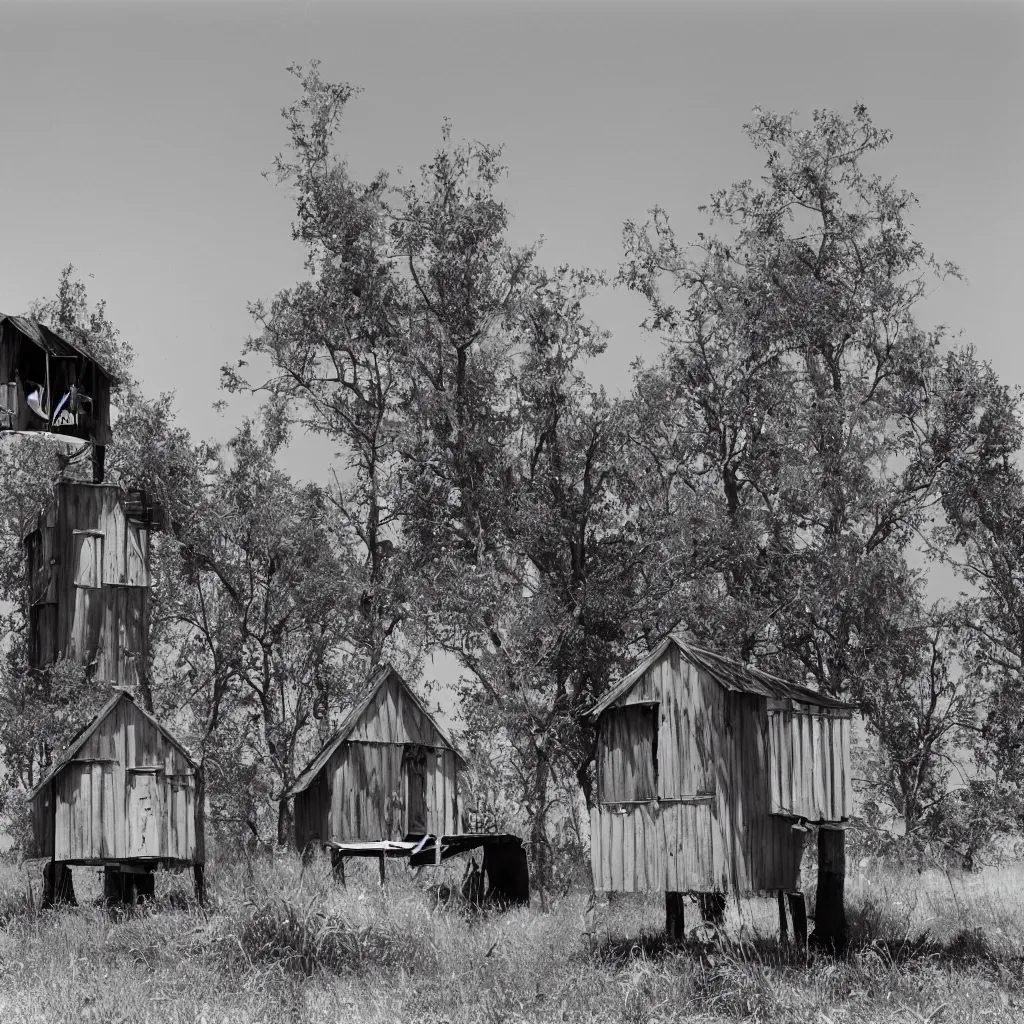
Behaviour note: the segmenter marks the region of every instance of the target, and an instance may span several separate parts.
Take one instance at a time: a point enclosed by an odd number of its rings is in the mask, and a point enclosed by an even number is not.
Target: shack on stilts
[[[32,813],[33,841],[29,857],[49,860],[43,903],[74,902],[71,866],[91,866],[104,868],[104,897],[111,902],[128,902],[153,896],[155,870],[193,868],[198,895],[203,896],[203,797],[200,770],[181,744],[125,690],[118,689],[90,723],[82,729],[27,798]]]
[[[459,773],[466,761],[402,676],[388,663],[376,668],[367,681],[367,696],[349,711],[336,731],[284,795],[294,799],[295,846],[304,856],[319,848],[330,850],[336,877],[343,881],[346,857],[374,857],[379,860],[380,878],[383,883],[387,858],[406,858],[412,866],[439,862],[479,847],[483,849],[482,873],[487,887],[476,886],[479,899],[517,905],[529,901],[529,889],[525,850],[518,836],[464,832],[459,797]]]
[[[788,932],[785,909],[787,896],[797,940],[806,940],[806,914],[799,878],[807,825],[842,830],[851,815],[850,743],[853,706],[695,646],[678,637],[668,637],[589,712],[597,727],[596,803],[591,812],[591,863],[595,890],[616,892],[663,891],[666,895],[666,926],[671,938],[683,936],[683,899],[688,893],[698,901],[705,919],[721,919],[727,895],[777,894],[783,937]]]

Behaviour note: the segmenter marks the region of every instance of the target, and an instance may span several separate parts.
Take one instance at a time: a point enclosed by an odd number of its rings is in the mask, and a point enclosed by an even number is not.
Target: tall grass
[[[26,871],[7,866],[0,871],[0,1020],[5,1024],[75,1021],[264,1024],[347,1021],[439,1023],[553,1021],[591,1022],[748,1021],[769,1022],[1024,1021],[1022,867],[960,877],[883,868],[848,879],[849,909],[856,943],[850,957],[837,961],[778,944],[774,900],[731,901],[722,934],[714,944],[668,945],[661,935],[664,902],[656,896],[622,896],[595,907],[585,891],[550,899],[546,913],[532,907],[504,914],[474,912],[457,901],[441,905],[427,887],[440,879],[457,886],[460,864],[424,869],[419,877],[395,862],[382,893],[375,863],[348,866],[348,887],[336,886],[325,862],[303,866],[295,856],[210,864],[208,906],[199,909],[192,899],[187,876],[159,876],[157,901],[117,917],[88,902],[99,890],[86,873],[75,874],[81,907],[37,913],[28,903]]]

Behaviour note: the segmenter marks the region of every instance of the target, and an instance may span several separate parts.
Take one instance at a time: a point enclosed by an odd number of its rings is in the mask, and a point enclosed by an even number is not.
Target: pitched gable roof
[[[115,691],[93,719],[76,734],[66,749],[60,754],[42,780],[26,794],[25,799],[31,800],[68,764],[96,732],[102,723],[122,700],[130,702],[138,713],[153,725],[172,745],[176,747],[192,768],[198,771],[198,766],[181,743],[154,717],[138,704],[128,690],[115,687]]]
[[[713,652],[696,647],[679,637],[671,635],[663,640],[639,666],[612,688],[607,695],[586,714],[594,720],[605,710],[629,691],[673,644],[685,660],[708,675],[727,690],[755,694],[776,699],[789,699],[821,707],[849,710],[855,706],[841,701]]]
[[[307,788],[338,749],[349,737],[363,715],[373,702],[381,689],[393,677],[446,744],[463,764],[465,759],[448,734],[437,722],[402,676],[388,663],[384,663],[372,672],[368,680],[368,693],[348,713],[339,728],[302,772],[290,788],[283,794],[283,798],[297,795]]]

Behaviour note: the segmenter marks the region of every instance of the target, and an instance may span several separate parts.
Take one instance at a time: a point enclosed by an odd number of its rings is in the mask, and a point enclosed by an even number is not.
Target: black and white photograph
[[[1024,1021],[1024,259],[1024,1],[999,0],[0,0],[0,1024],[998,1024]]]

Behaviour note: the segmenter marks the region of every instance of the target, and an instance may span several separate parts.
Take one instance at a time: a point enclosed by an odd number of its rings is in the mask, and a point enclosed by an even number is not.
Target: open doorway
[[[426,787],[427,777],[425,748],[417,745],[406,745],[403,756],[403,769],[405,777],[407,818],[405,831],[409,834],[425,834],[428,830],[427,800]]]

